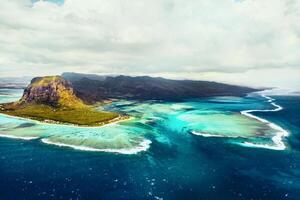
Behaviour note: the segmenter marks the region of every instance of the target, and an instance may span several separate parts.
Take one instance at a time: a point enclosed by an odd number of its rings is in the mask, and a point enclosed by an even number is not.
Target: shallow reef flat
[[[120,113],[132,116],[132,118],[128,120],[105,125],[101,127],[80,127],[57,124],[50,124],[40,123],[32,120],[12,117],[4,115],[0,115],[0,136],[23,139],[37,139],[46,144],[75,149],[89,151],[98,151],[128,154],[133,154],[147,150],[151,145],[151,140],[155,140],[162,143],[168,143],[167,133],[192,135],[195,137],[214,137],[224,139],[229,143],[243,145],[250,143],[254,143],[268,147],[276,147],[276,142],[272,138],[279,132],[268,124],[244,115],[240,111],[253,108],[268,109],[272,109],[272,105],[267,100],[259,96],[242,98],[234,97],[220,97],[200,99],[195,99],[176,103],[172,102],[150,101],[143,102],[119,100],[103,106],[99,107],[100,110]]]
[[[250,119],[240,114],[234,113],[229,114],[220,112],[221,113],[203,113],[196,112],[192,113],[184,114],[178,117],[184,121],[188,121],[187,127],[194,133],[205,136],[228,137],[236,137],[247,138],[252,137],[258,135],[264,135],[268,129],[265,125],[255,120]]]

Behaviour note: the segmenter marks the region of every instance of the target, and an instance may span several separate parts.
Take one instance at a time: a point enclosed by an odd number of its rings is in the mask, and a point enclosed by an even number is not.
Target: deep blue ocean
[[[46,145],[37,140],[26,141],[7,138],[0,138],[0,199],[99,199],[126,199],[130,200],[151,199],[163,200],[190,199],[228,200],[241,199],[265,200],[291,199],[296,200],[300,199],[300,96],[275,96],[276,103],[285,108],[278,112],[266,112],[256,113],[257,116],[262,117],[279,125],[291,134],[285,139],[286,149],[281,151],[259,148],[249,148],[227,142],[228,138],[203,137],[191,134],[182,133],[169,127],[161,126],[160,131],[169,142],[162,142],[154,136],[149,135],[146,137],[152,141],[150,148],[146,151],[131,155],[102,152],[83,151],[51,145]]]

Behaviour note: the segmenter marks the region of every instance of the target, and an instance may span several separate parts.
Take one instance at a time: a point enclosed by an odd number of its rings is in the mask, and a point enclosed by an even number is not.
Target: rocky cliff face
[[[75,95],[71,84],[60,76],[48,76],[44,77],[39,77],[32,79],[30,85],[25,89],[22,97],[19,102],[22,104],[33,104],[31,103],[44,104],[49,105],[57,107],[83,107],[84,105],[82,101],[78,98]]]

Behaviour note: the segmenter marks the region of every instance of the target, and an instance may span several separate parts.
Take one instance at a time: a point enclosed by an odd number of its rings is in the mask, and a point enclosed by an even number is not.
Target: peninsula
[[[185,101],[186,99],[217,96],[243,96],[248,93],[258,91],[258,89],[205,81],[179,80],[174,80],[144,76],[140,77],[120,76],[101,76],[89,74],[63,73],[62,76],[49,76],[32,78],[31,82],[25,89],[22,97],[19,101],[10,103],[0,104],[0,113],[19,117],[28,118],[44,122],[70,124],[84,126],[98,126],[117,121],[129,118],[128,116],[115,113],[95,110],[93,104],[100,102],[108,102],[112,99],[125,99],[143,101],[153,100],[168,101]]]
[[[117,121],[121,119],[128,118],[128,116],[122,116],[116,113],[100,111],[95,110],[91,105],[88,105],[76,96],[71,83],[60,76],[46,76],[44,77],[40,77],[34,78],[24,91],[22,98],[19,101],[10,103],[0,104],[0,113],[20,117],[32,119],[44,122],[53,123],[70,124],[82,126],[98,126]]]

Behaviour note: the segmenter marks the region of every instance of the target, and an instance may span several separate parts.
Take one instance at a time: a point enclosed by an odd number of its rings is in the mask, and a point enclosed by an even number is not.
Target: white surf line
[[[191,131],[192,134],[201,136],[206,137],[216,137],[231,138],[237,138],[240,136],[228,136],[215,134],[211,134],[194,131]]]
[[[2,137],[14,139],[28,140],[32,140],[40,138],[38,137],[30,137],[32,136],[26,137],[18,136],[10,135],[0,134],[0,137]]]
[[[265,148],[275,150],[284,150],[286,147],[283,141],[283,138],[289,135],[288,131],[287,131],[278,125],[267,120],[259,117],[252,114],[250,113],[257,112],[276,112],[282,110],[283,108],[279,105],[274,102],[276,100],[268,96],[262,94],[261,96],[267,99],[270,104],[275,107],[274,109],[256,110],[247,110],[241,111],[241,114],[247,116],[247,117],[255,119],[266,124],[271,128],[277,131],[275,136],[272,137],[272,141],[274,142],[275,146],[271,145],[257,144],[248,142],[240,143],[240,145],[250,147]]]
[[[126,154],[136,154],[142,151],[145,151],[150,148],[151,141],[146,139],[142,141],[139,145],[139,146],[129,149],[108,149],[110,148],[99,149],[91,147],[83,146],[73,145],[57,142],[53,142],[46,138],[42,138],[41,141],[46,144],[59,146],[60,147],[67,147],[72,148],[78,150],[86,151],[105,152],[113,153]]]

